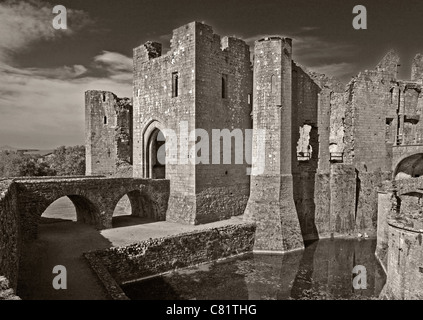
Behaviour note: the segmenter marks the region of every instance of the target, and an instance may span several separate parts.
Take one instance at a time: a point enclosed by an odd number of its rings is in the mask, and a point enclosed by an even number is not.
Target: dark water
[[[376,240],[335,239],[337,240],[321,240],[308,245],[305,250],[281,255],[263,255],[251,254],[240,257],[181,270],[163,276],[124,285],[121,287],[131,300],[166,300],[170,299],[181,300],[197,299],[202,300],[216,299],[231,300],[251,300],[322,299],[376,299],[385,284],[385,273],[374,256]],[[365,267],[367,272],[367,289],[357,290],[353,288],[353,278],[352,269],[359,264]]]

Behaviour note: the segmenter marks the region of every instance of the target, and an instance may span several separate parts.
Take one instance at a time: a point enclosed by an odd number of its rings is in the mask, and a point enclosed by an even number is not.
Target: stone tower
[[[226,130],[245,134],[245,129],[251,129],[251,115],[252,73],[249,47],[244,41],[231,37],[221,37],[213,32],[211,27],[198,22],[193,22],[174,30],[169,51],[162,55],[160,43],[148,42],[134,49],[134,177],[160,179],[165,178],[170,180],[170,196],[166,220],[191,224],[212,222],[243,214],[248,200],[249,189],[248,162],[242,161],[235,162],[235,143],[231,143],[231,163],[224,163],[223,147],[228,141],[217,136],[217,144],[221,145],[220,151],[212,152],[217,131]],[[165,168],[159,158],[159,151],[163,144],[166,135]],[[169,147],[169,134],[168,130],[175,133],[177,141]],[[200,141],[209,149],[206,156],[205,148],[192,152]],[[219,164],[212,161],[216,157],[223,159]],[[238,146],[244,147],[245,139],[241,139]]]
[[[250,195],[244,219],[257,222],[257,229],[255,247],[255,251],[278,251],[283,252],[303,248],[303,241],[293,195],[293,186],[292,165],[294,154],[292,139],[292,40],[287,38],[273,37],[256,41],[254,55],[254,83],[253,124],[254,131],[253,140],[253,166]],[[264,157],[260,158],[259,150],[263,147],[259,144],[264,144]],[[265,131],[264,139],[260,139],[259,133],[260,129]],[[259,164],[259,159],[263,159],[263,163]]]
[[[86,143],[86,175],[101,175],[121,177],[132,177],[132,103],[130,99],[126,98],[119,98],[111,92],[93,90],[85,92],[85,121]]]

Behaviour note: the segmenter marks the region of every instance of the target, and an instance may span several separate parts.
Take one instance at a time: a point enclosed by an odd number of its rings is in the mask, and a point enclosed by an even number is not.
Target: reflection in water
[[[281,255],[261,255],[251,254],[221,262],[204,265],[176,271],[166,275],[121,286],[130,299],[139,300],[197,299],[202,300],[216,299],[239,300],[256,300],[270,299],[275,300],[298,299],[373,299],[377,298],[385,282],[385,274],[374,256],[376,240],[336,239],[334,240],[321,240],[309,244],[304,251],[297,251]],[[367,270],[367,290],[355,290],[352,285],[353,276],[352,271],[355,265],[365,266]]]

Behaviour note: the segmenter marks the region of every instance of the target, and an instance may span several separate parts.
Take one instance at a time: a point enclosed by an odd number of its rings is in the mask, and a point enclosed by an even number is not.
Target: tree
[[[62,146],[53,151],[55,152],[44,161],[49,165],[51,169],[55,171],[58,176],[85,175],[85,146],[80,146],[68,147]]]
[[[55,150],[52,154],[46,156],[34,155],[27,155],[22,152],[8,151],[0,151],[0,177],[11,177],[34,176],[62,176],[85,175],[85,146],[79,146],[69,147],[61,146]]]

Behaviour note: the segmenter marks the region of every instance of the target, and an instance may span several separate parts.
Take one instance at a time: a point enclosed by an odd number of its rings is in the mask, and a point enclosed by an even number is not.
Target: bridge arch
[[[423,153],[416,153],[418,154],[409,155],[402,158],[400,160],[395,168],[393,175],[394,180],[401,180],[423,176]]]
[[[97,225],[98,209],[90,200],[83,196],[77,195],[67,195],[59,198],[48,205],[45,210],[41,212],[41,217],[50,218],[56,218],[63,219],[63,213],[65,213],[65,220],[71,220],[93,225]],[[69,210],[68,203],[74,208],[74,212],[71,218]]]
[[[43,214],[51,204],[64,197],[68,197],[75,207],[76,215],[76,220],[79,222],[88,224],[98,228],[101,226],[101,221],[99,221],[100,213],[99,207],[91,200],[87,196],[78,194],[49,193],[47,196],[39,194],[39,197],[32,197],[30,206],[24,202],[25,205],[21,206],[21,227],[24,239],[30,240],[31,239],[35,239],[38,235],[38,229],[39,223]]]
[[[80,222],[96,226],[98,226],[99,222],[99,209],[97,205],[86,196],[81,194],[62,194],[54,194],[49,197],[44,200],[46,201],[40,201],[38,205],[36,205],[34,209],[39,219],[49,206],[61,198],[66,197],[72,202],[75,208],[76,212],[77,221]]]
[[[128,195],[132,208],[131,214],[141,216],[146,215],[156,220],[165,220],[169,196],[169,180],[153,180],[126,178],[84,177],[80,178],[61,178],[49,177],[41,179],[32,178],[16,180],[17,186],[17,203],[20,220],[20,232],[24,241],[37,238],[39,221],[42,215],[51,204],[62,197],[68,197],[74,205],[77,215],[77,221],[92,225],[99,229],[113,228],[113,215],[115,207],[123,196]]]
[[[162,213],[157,206],[155,202],[145,188],[136,188],[138,189],[133,189],[120,194],[113,200],[112,204],[113,212],[114,212],[120,200],[126,195],[129,199],[131,207],[131,216],[138,217],[148,218],[157,221],[162,221],[166,219],[162,215]]]

